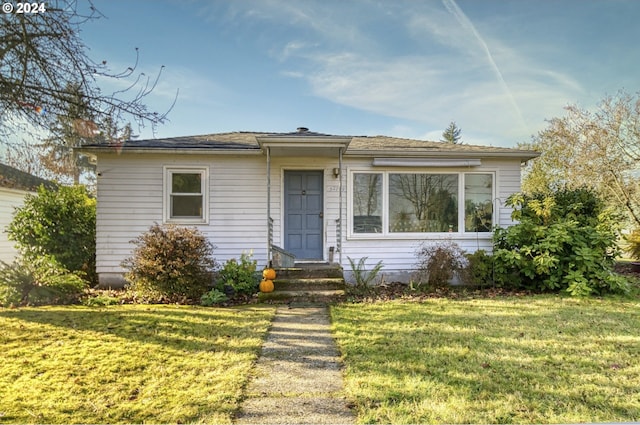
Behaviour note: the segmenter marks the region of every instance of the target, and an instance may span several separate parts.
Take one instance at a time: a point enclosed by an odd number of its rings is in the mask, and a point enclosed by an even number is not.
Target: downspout
[[[343,223],[342,219],[343,217],[343,148],[340,148],[339,151],[339,210],[339,223],[338,221],[339,228],[338,237],[339,239],[337,244],[339,249],[338,250],[338,259],[341,266],[342,264],[342,245]]]
[[[267,230],[268,234],[267,241],[267,264],[270,268],[272,265],[272,245],[273,229],[273,225],[270,212],[271,210],[271,166],[270,147],[266,146],[267,166]]]

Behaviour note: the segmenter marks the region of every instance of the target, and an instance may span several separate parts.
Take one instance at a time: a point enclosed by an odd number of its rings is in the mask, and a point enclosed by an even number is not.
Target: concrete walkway
[[[252,378],[246,390],[246,397],[236,418],[236,423],[243,424],[341,424],[352,423],[356,420],[349,408],[342,392],[343,384],[339,361],[339,352],[330,331],[330,322],[327,306],[302,306],[294,307],[282,306],[278,307],[275,317],[259,358]]]

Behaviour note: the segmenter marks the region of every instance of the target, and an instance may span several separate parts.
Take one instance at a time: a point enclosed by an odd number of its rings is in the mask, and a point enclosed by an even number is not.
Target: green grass
[[[557,423],[631,421],[640,421],[640,302],[627,300],[571,299],[554,296],[533,296],[517,298],[453,300],[435,299],[421,303],[399,302],[341,305],[332,307],[333,328],[344,357],[346,392],[356,405],[359,423]]]
[[[275,310],[271,307],[249,307],[222,309],[196,307],[127,305],[99,308],[69,307],[26,308],[15,310],[0,309],[0,423],[225,423],[229,423],[237,408],[252,365],[256,358]]]

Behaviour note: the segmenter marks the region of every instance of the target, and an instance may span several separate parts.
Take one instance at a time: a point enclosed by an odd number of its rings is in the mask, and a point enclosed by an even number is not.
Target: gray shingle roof
[[[365,136],[361,137],[353,137],[348,149],[348,153],[363,152],[377,153],[382,152],[389,153],[393,152],[402,153],[418,153],[427,154],[431,153],[448,154],[514,154],[521,153],[526,156],[537,156],[537,153],[527,150],[522,150],[511,148],[486,146],[462,144],[454,144],[436,141],[429,141],[399,138],[384,136]]]
[[[32,175],[7,165],[0,163],[0,187],[29,191],[35,191],[40,185],[44,185],[47,189],[54,189],[58,186],[52,182]]]
[[[480,155],[485,156],[494,155],[501,156],[505,155],[529,159],[539,155],[533,151],[510,148],[461,144],[452,144],[441,142],[399,138],[384,136],[337,136],[307,131],[299,132],[289,133],[249,132],[236,132],[157,139],[127,141],[121,145],[113,145],[97,144],[84,146],[82,150],[97,151],[113,148],[128,150],[229,150],[260,150],[257,138],[279,137],[292,138],[312,137],[316,139],[321,138],[351,137],[351,142],[345,154],[373,154],[381,154],[450,155],[459,156]]]

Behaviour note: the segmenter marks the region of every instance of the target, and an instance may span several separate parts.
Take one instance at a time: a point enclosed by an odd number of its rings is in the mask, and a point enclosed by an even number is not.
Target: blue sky
[[[166,111],[179,89],[179,96],[166,124],[137,131],[141,138],[182,136],[232,131],[290,132],[303,125],[321,133],[348,135],[381,135],[437,140],[451,121],[457,122],[466,143],[509,147],[526,140],[546,126],[545,119],[561,116],[569,103],[592,108],[599,100],[622,89],[634,94],[640,90],[640,0],[316,0],[154,1],[94,0],[95,7],[107,17],[84,25],[81,36],[94,60],[106,60],[115,72],[133,64],[136,46],[140,52],[139,71],[153,77],[164,64],[162,78],[147,103],[152,110]],[[115,88],[111,82],[104,89]]]

